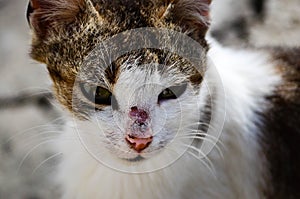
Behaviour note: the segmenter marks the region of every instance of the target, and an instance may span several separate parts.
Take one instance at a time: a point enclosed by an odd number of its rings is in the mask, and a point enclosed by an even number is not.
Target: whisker
[[[8,143],[17,137],[18,137],[27,133],[37,133],[33,131],[38,129],[39,131],[43,131],[43,129],[50,130],[53,128],[60,128],[64,125],[58,124],[54,124],[65,117],[63,116],[61,117],[59,117],[45,124],[32,127],[18,133],[17,133],[14,135],[8,138],[5,142],[6,143]]]
[[[58,141],[57,137],[56,139],[49,139],[49,137],[45,139],[48,139],[46,140],[41,142],[29,150],[25,155],[21,161],[18,167],[17,172],[18,173],[19,173],[25,161],[29,156],[32,152],[41,146],[48,143],[52,142],[56,142]],[[73,138],[73,137],[66,139],[67,137],[62,140],[63,141],[69,141],[78,140]],[[51,136],[50,138],[52,138]]]
[[[217,178],[214,170],[211,168],[209,166],[206,162],[196,155],[190,151],[187,151],[187,153],[188,153],[192,156],[198,160],[208,168],[206,169],[210,169],[209,170],[214,177]]]
[[[52,106],[56,109],[59,110],[61,109],[61,107],[57,102],[55,98],[52,99],[54,100],[49,100],[49,102],[51,105]]]
[[[202,150],[197,148],[197,147],[190,145],[183,144],[183,146],[188,147],[188,148],[193,150],[198,153],[198,155],[199,159],[201,154],[205,160],[206,159],[207,160],[210,167],[211,168],[213,168],[213,164],[209,159],[208,157],[204,155],[205,154],[201,151]]]
[[[202,137],[210,138],[213,142],[214,141],[219,144],[225,149],[226,149],[226,147],[224,143],[218,138],[209,134],[205,133],[202,133],[197,131],[197,133],[188,133],[181,135],[177,136],[180,137],[189,137],[193,138]]]
[[[199,154],[197,155],[188,150],[187,152],[194,157],[199,160],[208,168],[215,178],[216,178],[215,171],[212,161],[201,151],[202,150],[194,146],[185,144],[178,143],[174,143],[181,146],[186,147],[189,149],[191,149],[197,153]],[[201,154],[202,156],[208,163],[205,162],[200,156]]]
[[[63,153],[59,152],[61,153],[57,153],[49,157],[40,163],[33,171],[31,175],[33,175],[37,170],[43,166],[43,164],[44,164],[50,160],[57,157],[61,155],[63,155]]]
[[[34,86],[30,86],[32,87],[27,87],[19,91],[22,92],[32,92],[47,91],[52,92],[52,89],[50,88],[44,87]]]
[[[45,124],[43,125],[32,127],[30,128],[20,132],[8,138],[5,142],[5,143],[9,143],[10,142],[17,137],[21,136],[27,133],[35,133],[37,132],[32,132],[35,130],[41,128],[40,130],[43,131],[41,130],[45,129],[49,130],[49,128],[57,127],[61,127],[62,125],[49,124]]]
[[[163,148],[166,149],[177,154],[178,155],[180,155],[178,152],[171,147],[169,147],[168,145],[165,147]]]
[[[184,139],[197,139],[210,142],[210,143],[215,144],[214,146],[217,150],[221,157],[224,158],[223,152],[222,152],[221,148],[217,145],[218,143],[213,141],[208,138],[202,137],[192,136],[194,137],[190,136],[185,136],[187,137],[179,137],[181,140],[181,138]]]
[[[179,137],[184,136],[191,136],[189,135],[203,137],[208,137],[215,141],[219,142],[220,144],[224,145],[220,139],[212,135],[206,133],[202,133],[199,131],[191,131],[194,132],[198,132],[196,133],[186,133],[182,135],[179,135]]]
[[[47,140],[40,143],[35,146],[27,152],[21,161],[18,167],[17,172],[18,173],[20,172],[21,168],[23,165],[25,161],[33,151],[44,144],[46,144],[52,142],[57,141],[57,139],[49,139],[51,140]]]
[[[26,137],[26,139],[24,139],[20,142],[26,143],[27,142],[29,143],[36,140],[48,138],[59,138],[59,134],[62,134],[62,132],[58,131],[60,132],[56,131],[46,131],[44,132],[38,133],[29,137]],[[49,134],[49,136],[40,137],[40,136],[47,135]]]
[[[211,124],[206,123],[202,122],[195,122],[197,123],[193,123],[185,126],[182,128],[187,128],[192,127],[196,125],[199,125],[197,126],[201,125],[207,127],[209,129],[210,128],[215,131],[216,131],[216,128]],[[198,130],[196,129],[189,129],[192,130]]]

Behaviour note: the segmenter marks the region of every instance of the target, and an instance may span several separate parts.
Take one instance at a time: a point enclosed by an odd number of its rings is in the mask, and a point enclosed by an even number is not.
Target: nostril
[[[139,153],[150,145],[153,139],[153,137],[152,136],[147,138],[140,138],[129,135],[127,135],[125,139],[126,139],[127,142],[130,146],[132,148],[138,152],[139,152]]]
[[[140,111],[139,116],[139,121],[142,123],[147,120],[148,116],[147,112],[145,111]]]
[[[145,123],[141,121],[138,119],[134,121],[133,125],[136,125],[141,127],[142,126],[147,126],[147,123]]]
[[[135,106],[131,108],[131,111],[136,112],[134,111],[138,111],[138,110],[137,106]]]

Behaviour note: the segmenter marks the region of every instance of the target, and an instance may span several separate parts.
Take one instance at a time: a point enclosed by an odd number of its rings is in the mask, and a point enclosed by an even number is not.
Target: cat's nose
[[[138,123],[142,124],[146,122],[149,118],[149,116],[147,112],[146,111],[135,106],[133,108],[132,106],[129,112],[129,117],[133,120],[134,120]]]
[[[136,151],[139,153],[149,146],[151,143],[153,139],[153,137],[152,136],[147,138],[140,138],[129,135],[127,135],[126,138],[127,143]]]

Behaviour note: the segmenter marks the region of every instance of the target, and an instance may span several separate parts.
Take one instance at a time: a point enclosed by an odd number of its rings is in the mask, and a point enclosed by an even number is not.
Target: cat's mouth
[[[138,162],[146,159],[140,155],[136,156],[135,158],[125,159],[126,160],[130,162]]]

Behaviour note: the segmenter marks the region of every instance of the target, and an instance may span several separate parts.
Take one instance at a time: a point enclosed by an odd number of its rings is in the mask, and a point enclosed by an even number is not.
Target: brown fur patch
[[[207,29],[209,25],[209,5],[211,1],[209,0],[175,0],[174,3],[174,8],[172,12],[174,16],[175,21],[185,28],[183,29],[191,32],[193,36],[192,37],[200,38],[205,36]]]
[[[278,69],[281,74],[283,74],[283,77],[285,82],[278,90],[282,96],[283,97],[287,100],[294,100],[299,98],[300,96],[300,48],[280,48],[273,50],[273,53],[275,58],[278,63]]]
[[[80,13],[80,10],[84,9],[85,1],[83,0],[31,0],[30,3],[32,9],[32,13],[29,17],[30,24],[34,28],[37,35],[42,38],[46,37],[48,33],[49,29],[58,27],[63,25],[68,24],[74,21],[76,16]]]
[[[300,137],[300,130],[299,126],[300,122],[300,57],[300,48],[289,49],[283,48],[277,48],[272,50],[275,62],[277,65],[278,71],[282,76],[284,81],[276,90],[272,96],[268,96],[267,99],[272,105],[268,112],[262,114],[263,122],[263,140],[265,144],[266,157],[269,163],[270,178],[267,184],[267,188],[266,192],[267,198],[286,199],[296,199],[300,198],[300,169],[300,153],[299,149]]]

